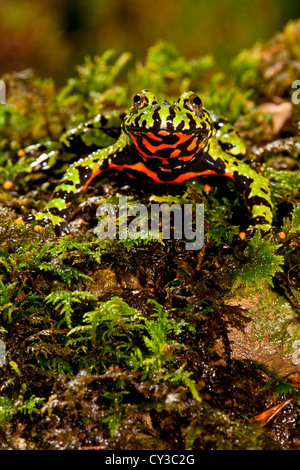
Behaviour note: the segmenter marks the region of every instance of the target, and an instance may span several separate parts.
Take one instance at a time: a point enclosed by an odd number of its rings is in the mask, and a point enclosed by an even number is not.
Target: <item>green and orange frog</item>
[[[43,211],[31,215],[23,220],[33,220],[37,227],[51,222],[57,235],[70,234],[68,222],[68,210],[97,175],[111,169],[118,170],[147,183],[176,184],[199,177],[209,175],[217,175],[229,178],[241,187],[250,213],[249,230],[260,229],[267,232],[272,226],[272,204],[268,180],[241,159],[247,154],[245,145],[231,125],[225,121],[219,120],[213,121],[208,111],[203,107],[200,97],[192,91],[183,93],[177,101],[158,101],[155,95],[149,90],[144,90],[134,96],[132,105],[127,114],[122,116],[114,113],[107,117],[99,114],[92,120],[66,132],[59,141],[34,145],[22,150],[19,154],[36,154],[37,158],[28,169],[16,175],[14,179],[5,183],[5,188],[9,189],[17,181],[31,173],[49,170],[62,155],[68,154],[76,159],[69,167],[54,191],[53,196]]]

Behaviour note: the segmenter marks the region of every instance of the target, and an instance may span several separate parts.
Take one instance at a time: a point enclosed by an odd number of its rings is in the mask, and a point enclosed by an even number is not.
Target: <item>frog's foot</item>
[[[50,212],[39,212],[35,214],[31,214],[27,216],[18,218],[15,222],[18,224],[22,224],[28,222],[34,222],[34,230],[40,231],[42,227],[48,225],[52,225],[56,235],[59,237],[64,235],[71,236],[71,232],[68,224],[66,220],[62,217],[56,216]]]
[[[254,226],[256,227],[251,226],[244,230],[243,230],[239,233],[239,237],[242,239],[253,236],[259,231],[262,236],[272,232],[273,233],[277,235],[277,237],[283,240],[286,238],[286,234],[281,230],[277,228],[273,227],[268,228],[264,226]]]
[[[248,236],[252,236],[259,231],[262,236],[263,236],[270,233],[274,234],[278,237],[283,240],[286,238],[286,234],[281,230],[280,229],[275,227],[269,223],[263,220],[259,221],[256,218],[255,223],[254,223],[250,225],[247,229],[243,230],[239,233],[239,237],[242,239],[246,238]]]
[[[53,167],[59,156],[59,150],[54,148],[50,149],[42,144],[36,144],[23,149],[18,150],[18,156],[22,157],[25,156],[33,155],[37,156],[36,160],[31,163],[31,165],[24,170],[20,172],[11,180],[6,181],[4,184],[4,189],[7,190],[11,189],[15,184],[15,183],[29,175],[35,173],[41,172],[45,172]]]
[[[263,235],[267,233],[272,229],[272,225],[263,217],[259,217],[253,218],[250,220],[250,225],[244,230],[243,230],[239,233],[239,237],[242,239],[246,238],[248,236],[252,236],[258,231]]]

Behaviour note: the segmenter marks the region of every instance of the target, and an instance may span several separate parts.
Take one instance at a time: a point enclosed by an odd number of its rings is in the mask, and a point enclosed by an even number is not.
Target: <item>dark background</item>
[[[153,45],[158,39],[172,42],[183,55],[189,58],[209,53],[213,54],[219,66],[225,68],[232,57],[243,48],[251,47],[258,41],[265,41],[282,29],[289,19],[297,19],[300,15],[300,0],[125,0],[44,0],[39,2],[35,0],[0,0],[0,76],[4,73],[33,67],[40,76],[52,76],[59,85],[64,84],[66,78],[74,73],[74,66],[81,63],[85,55],[101,54],[105,49],[112,48],[119,52],[131,51],[134,59],[143,59],[149,46]]]

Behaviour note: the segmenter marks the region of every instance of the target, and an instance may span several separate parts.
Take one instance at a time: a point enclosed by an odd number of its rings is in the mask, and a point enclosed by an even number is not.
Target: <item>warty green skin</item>
[[[26,220],[33,220],[37,224],[52,223],[58,235],[70,233],[68,226],[68,209],[85,189],[95,176],[106,170],[115,169],[150,183],[174,184],[181,183],[195,177],[211,174],[229,177],[242,188],[251,217],[249,230],[260,229],[267,232],[272,226],[272,206],[269,182],[240,158],[246,155],[247,150],[243,141],[229,123],[221,120],[213,122],[208,111],[203,107],[200,98],[193,92],[183,93],[176,102],[158,101],[155,95],[149,90],[143,90],[133,98],[133,103],[126,116],[121,118],[114,113],[112,120],[100,115],[93,120],[65,133],[59,143],[50,143],[42,149],[42,153],[25,174],[43,169],[35,163],[44,158],[45,165],[51,167],[51,162],[46,160],[49,153],[59,158],[59,153],[74,155],[84,154],[71,164],[55,190],[52,198],[43,211],[29,216]],[[20,179],[17,174],[16,180]]]

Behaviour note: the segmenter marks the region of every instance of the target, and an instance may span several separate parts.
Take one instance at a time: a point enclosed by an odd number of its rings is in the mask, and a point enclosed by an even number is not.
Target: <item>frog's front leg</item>
[[[105,148],[115,143],[119,136],[123,117],[123,115],[117,112],[113,112],[106,116],[99,114],[93,119],[78,125],[77,127],[69,129],[60,137],[59,141],[48,141],[41,143],[31,145],[18,151],[18,157],[36,156],[36,158],[27,168],[16,175],[10,180],[3,183],[6,190],[13,188],[14,184],[27,176],[37,173],[45,173],[54,168],[58,163],[60,167],[65,163],[72,161],[78,156],[88,155],[100,148]]]
[[[124,138],[120,138],[115,144],[107,148],[98,150],[72,164],[56,188],[51,199],[43,211],[18,220],[18,224],[24,221],[34,221],[39,228],[39,223],[43,225],[50,223],[53,225],[55,232],[57,236],[66,235],[70,235],[70,230],[68,224],[68,210],[73,203],[77,200],[82,192],[84,192],[92,180],[101,173],[111,168],[119,168],[115,161],[121,156],[126,154]]]
[[[235,158],[235,157],[224,152],[216,141],[212,141],[210,148],[210,154],[218,167],[218,173],[230,178],[242,188],[244,195],[247,207],[251,214],[250,225],[247,230],[253,231],[258,228],[264,232],[269,231],[272,225],[273,216],[272,211],[272,205],[270,188],[268,180],[259,173],[258,173],[243,161]]]

